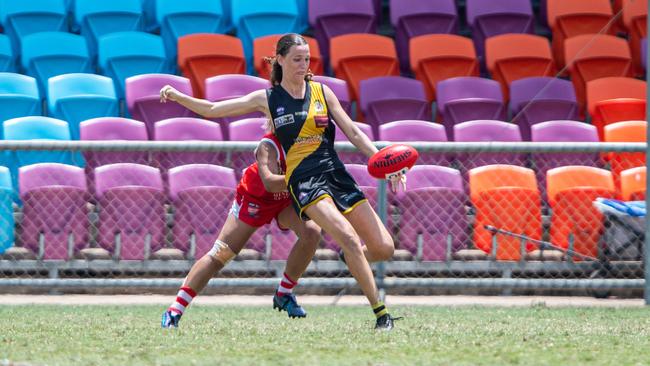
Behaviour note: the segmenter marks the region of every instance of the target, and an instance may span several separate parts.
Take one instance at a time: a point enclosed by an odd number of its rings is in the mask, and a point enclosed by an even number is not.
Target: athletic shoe
[[[164,328],[178,328],[178,324],[181,318],[181,314],[167,310],[163,313],[161,323],[161,327]]]
[[[393,329],[394,327],[394,321],[402,319],[402,317],[393,318],[390,314],[387,313],[381,316],[382,317],[377,318],[375,328],[377,330],[382,330],[389,331]]]
[[[283,310],[287,311],[289,318],[302,318],[306,317],[307,313],[297,302],[294,294],[288,294],[280,296],[276,293],[273,298],[273,309],[277,309],[281,312]]]

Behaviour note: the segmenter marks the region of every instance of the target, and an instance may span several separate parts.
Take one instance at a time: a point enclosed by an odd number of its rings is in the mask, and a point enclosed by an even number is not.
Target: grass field
[[[367,308],[312,306],[307,319],[293,320],[268,308],[195,306],[185,315],[178,330],[163,330],[159,328],[159,317],[164,306],[46,306],[0,306],[2,326],[0,333],[0,365],[16,363],[58,365],[387,365],[644,365],[650,364],[650,308],[548,308],[541,306],[526,308],[453,307],[393,307],[393,314],[406,316],[391,333],[378,333],[372,330],[374,319]]]

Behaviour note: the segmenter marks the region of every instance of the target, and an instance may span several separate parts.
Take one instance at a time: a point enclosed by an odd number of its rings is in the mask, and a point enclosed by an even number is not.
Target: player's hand
[[[407,179],[405,173],[400,171],[390,175],[387,179],[390,182],[391,186],[391,190],[395,193],[399,192],[398,191],[400,186],[402,187],[402,191],[406,191],[406,185]]]
[[[183,94],[173,87],[169,85],[165,85],[160,91],[160,101],[161,103],[165,103],[169,100],[170,101],[177,101],[179,96]]]

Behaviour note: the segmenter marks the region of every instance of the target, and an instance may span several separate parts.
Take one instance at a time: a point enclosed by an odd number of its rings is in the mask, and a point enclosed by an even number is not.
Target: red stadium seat
[[[604,139],[603,130],[604,126],[611,123],[623,121],[638,120],[645,120],[646,116],[646,82],[632,78],[620,77],[608,77],[589,81],[587,84],[587,108],[588,112],[591,117],[591,123],[597,127],[600,140]]]
[[[604,127],[604,142],[646,142],[647,121],[627,121],[614,123]],[[610,169],[613,175],[617,188],[620,188],[620,176],[622,171],[632,168],[646,165],[646,158],[645,153],[640,152],[630,153],[607,153],[606,157],[610,164]]]
[[[623,24],[629,36],[629,42],[634,62],[637,75],[642,75],[643,71],[640,42],[642,39],[647,37],[647,25],[648,5],[647,1],[629,0],[622,0]]]
[[[624,201],[640,200],[645,200],[646,192],[646,166],[638,167],[625,170],[621,172],[621,196]]]

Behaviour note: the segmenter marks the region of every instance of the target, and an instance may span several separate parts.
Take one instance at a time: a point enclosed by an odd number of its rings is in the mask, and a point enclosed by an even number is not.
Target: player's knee
[[[394,253],[394,244],[392,238],[388,237],[389,238],[382,238],[381,244],[378,248],[376,255],[379,258],[377,259],[383,261],[391,259]]]
[[[357,234],[352,230],[346,230],[338,233],[337,238],[338,244],[343,248],[353,251],[361,251],[361,243],[359,238]]]

